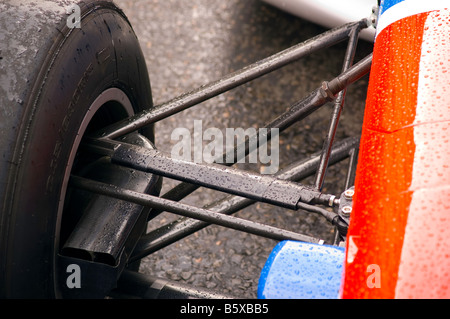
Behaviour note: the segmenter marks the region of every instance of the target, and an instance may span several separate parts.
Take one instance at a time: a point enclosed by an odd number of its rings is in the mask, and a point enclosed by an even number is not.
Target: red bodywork
[[[345,271],[341,292],[342,298],[450,298],[450,204],[450,9],[443,9],[413,15],[397,20],[380,31],[375,42],[373,62],[371,71],[356,179],[354,204],[347,240]]]

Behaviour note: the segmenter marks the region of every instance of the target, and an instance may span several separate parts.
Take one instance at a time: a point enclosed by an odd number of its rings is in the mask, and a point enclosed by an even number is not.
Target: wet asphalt
[[[115,0],[116,4],[124,10],[135,30],[145,56],[151,81],[154,104],[160,104],[188,91],[215,80],[220,77],[325,31],[322,27],[283,12],[257,0],[136,0]],[[331,48],[324,50],[279,70],[157,123],[156,128],[156,147],[169,153],[178,140],[171,140],[171,135],[175,128],[188,128],[193,135],[194,120],[201,120],[203,130],[214,127],[223,131],[227,128],[258,128],[273,119],[290,105],[320,85],[322,81],[331,79],[340,72],[346,44],[340,44]],[[141,272],[244,298],[255,298],[260,272],[276,241],[218,226],[209,226],[145,258],[141,265]],[[279,140],[280,168],[321,149],[331,114],[332,105],[325,105],[321,109],[282,133]],[[295,231],[322,239],[329,243],[334,237],[334,229],[321,217],[310,213],[288,210],[265,204],[258,203],[238,212],[235,216]],[[336,139],[340,140],[346,137],[360,135],[368,76],[364,78],[349,88]],[[323,191],[331,193],[339,193],[343,191],[347,162],[329,168]],[[200,207],[210,202],[225,197],[223,193],[203,189],[199,189],[183,201]],[[151,230],[179,217],[164,212],[148,225]],[[372,44],[361,41],[355,60],[359,60],[370,52]],[[243,163],[237,167],[256,171],[263,169],[257,164]],[[162,194],[179,182],[166,179],[163,186]],[[314,179],[308,178],[301,182],[309,185]]]

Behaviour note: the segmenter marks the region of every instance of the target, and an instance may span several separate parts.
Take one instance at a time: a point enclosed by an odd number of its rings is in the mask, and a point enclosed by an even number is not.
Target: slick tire
[[[58,298],[58,284],[55,278],[55,257],[60,248],[61,224],[67,183],[81,137],[89,130],[94,130],[124,118],[152,106],[151,90],[145,61],[136,36],[125,15],[111,1],[64,1],[52,0],[41,1],[19,0],[0,4],[0,298]],[[148,127],[142,133],[152,140],[154,128]],[[78,13],[81,20],[76,20]]]

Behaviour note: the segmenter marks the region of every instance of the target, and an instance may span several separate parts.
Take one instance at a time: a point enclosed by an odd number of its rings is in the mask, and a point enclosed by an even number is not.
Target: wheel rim
[[[54,251],[59,252],[61,243],[60,241],[62,228],[62,221],[64,217],[64,206],[71,204],[66,201],[69,179],[75,164],[76,157],[78,153],[80,144],[83,137],[87,131],[98,129],[100,127],[133,115],[134,111],[131,102],[125,93],[118,88],[109,88],[102,92],[93,102],[88,109],[80,125],[69,156],[65,171],[59,204],[57,218],[57,222],[54,246]],[[57,282],[55,280],[55,294],[59,297],[59,290]],[[56,270],[56,263],[54,259],[54,268]]]

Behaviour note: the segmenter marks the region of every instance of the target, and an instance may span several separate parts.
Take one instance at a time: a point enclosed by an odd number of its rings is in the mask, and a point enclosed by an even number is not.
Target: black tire
[[[67,181],[77,145],[94,111],[101,108],[101,116],[96,115],[96,125],[101,126],[120,119],[152,105],[151,89],[144,58],[133,30],[123,12],[110,1],[80,1],[81,15],[80,29],[67,27],[67,1],[20,1],[0,5],[0,208],[0,298],[49,298],[58,297],[58,288],[55,279],[55,257],[59,248],[60,227]],[[153,138],[151,127],[140,133]]]

